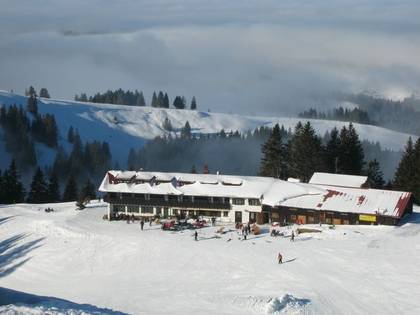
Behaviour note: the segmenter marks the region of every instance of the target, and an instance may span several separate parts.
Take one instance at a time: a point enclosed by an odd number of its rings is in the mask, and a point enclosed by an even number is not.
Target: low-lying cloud
[[[165,90],[172,96],[179,94],[197,97],[200,109],[267,114],[293,113],[302,108],[321,103],[334,91],[376,91],[388,97],[398,98],[419,92],[420,82],[420,5],[415,1],[337,1],[266,1],[171,1],[167,0],[149,1],[41,1],[3,1],[0,19],[0,89],[13,89],[20,93],[29,85],[48,88],[54,98],[71,98],[76,93],[84,91],[90,93],[107,89],[125,88],[143,90],[148,100],[154,90]]]

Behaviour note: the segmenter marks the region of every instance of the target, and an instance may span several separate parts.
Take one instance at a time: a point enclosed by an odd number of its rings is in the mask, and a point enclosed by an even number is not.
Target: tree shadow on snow
[[[0,242],[0,278],[4,277],[8,275],[24,264],[32,258],[26,255],[33,250],[41,246],[39,243],[44,239],[40,238],[32,241],[23,242],[28,235],[22,233],[10,237],[1,241]]]
[[[71,314],[73,313],[96,314],[125,315],[124,313],[105,308],[99,308],[90,304],[81,304],[58,298],[45,296],[40,296],[4,288],[0,288],[0,306],[8,305],[12,304],[21,306],[41,308],[41,312],[48,314],[49,309],[53,309],[56,313]]]
[[[14,218],[14,216],[10,216],[6,217],[0,218],[0,225],[4,224],[5,223],[6,223]]]

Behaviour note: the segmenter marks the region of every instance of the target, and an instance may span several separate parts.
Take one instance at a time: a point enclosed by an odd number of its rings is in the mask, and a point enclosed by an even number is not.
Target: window
[[[153,207],[151,206],[142,206],[141,209],[142,213],[148,213],[153,214]]]
[[[229,212],[227,211],[223,211],[223,217],[228,217]]]
[[[149,194],[145,194],[145,196],[144,194],[145,200],[150,200],[150,195]]]
[[[140,211],[140,207],[137,205],[128,205],[127,207],[127,211],[131,213],[139,213]]]
[[[213,197],[213,203],[218,204],[223,204],[224,202],[224,198],[220,197]]]
[[[237,205],[243,205],[245,204],[245,200],[242,198],[233,198],[232,200],[232,204]]]
[[[261,204],[259,199],[250,199],[252,198],[248,199],[248,204],[251,206],[260,206]]]
[[[160,216],[164,216],[163,215],[162,207],[156,207],[156,214]]]
[[[113,205],[113,211],[116,212],[125,212],[125,205]]]
[[[315,221],[313,216],[309,216],[307,217],[308,221],[308,224],[314,224]]]

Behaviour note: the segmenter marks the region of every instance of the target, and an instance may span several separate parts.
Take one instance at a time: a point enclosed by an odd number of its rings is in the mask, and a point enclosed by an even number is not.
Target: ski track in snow
[[[417,282],[420,277],[420,208],[400,227],[378,226],[338,226],[333,230],[323,225],[321,233],[299,235],[293,243],[286,237],[271,238],[268,233],[252,237],[247,241],[238,240],[237,232],[229,232],[215,239],[215,228],[211,227],[199,230],[199,242],[194,242],[192,230],[173,233],[160,230],[159,226],[146,227],[142,232],[138,224],[105,221],[101,218],[106,211],[106,204],[93,202],[86,210],[76,212],[74,203],[39,205],[22,204],[7,206],[0,206],[0,313],[15,314],[96,314],[120,312],[132,314],[379,314],[418,314],[420,310],[420,287]],[[15,290],[9,306],[1,290]],[[278,265],[275,258],[280,250],[286,263]],[[56,212],[46,213],[42,210],[49,206]],[[20,298],[22,294],[31,295],[29,300]],[[284,231],[288,235],[292,232],[290,227]]]
[[[279,117],[273,117],[243,116],[235,114],[231,114],[184,110],[102,104],[87,103],[39,98],[38,109],[41,114],[50,113],[55,115],[60,134],[59,144],[67,148],[68,144],[66,140],[68,129],[72,126],[78,129],[83,141],[91,141],[96,140],[108,142],[112,148],[113,158],[124,166],[126,162],[126,157],[130,148],[139,148],[148,140],[167,133],[163,128],[162,124],[166,117],[170,118],[173,128],[178,132],[188,120],[194,133],[203,133],[207,134],[216,133],[223,129],[227,131],[237,131],[245,132],[261,126],[272,126],[277,123],[293,130],[298,121],[310,121],[317,132],[322,136],[334,127],[340,128],[348,123],[344,122],[323,120]],[[375,126],[353,123],[361,139],[380,143],[383,148],[397,151],[403,149],[410,135]],[[26,107],[26,97],[0,90],[0,104],[10,105],[14,104]],[[41,152],[40,161],[42,165],[50,164],[55,155],[51,150],[39,144],[36,151]]]

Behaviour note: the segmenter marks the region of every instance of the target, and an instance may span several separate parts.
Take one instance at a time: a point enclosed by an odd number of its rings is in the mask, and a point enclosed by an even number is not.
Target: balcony
[[[112,204],[129,204],[145,206],[153,206],[166,207],[192,209],[217,209],[228,210],[231,208],[229,203],[213,203],[201,201],[186,201],[170,200],[166,201],[163,199],[157,199],[145,200],[144,198],[140,198],[125,196],[121,198],[111,197],[107,196],[106,201]]]

